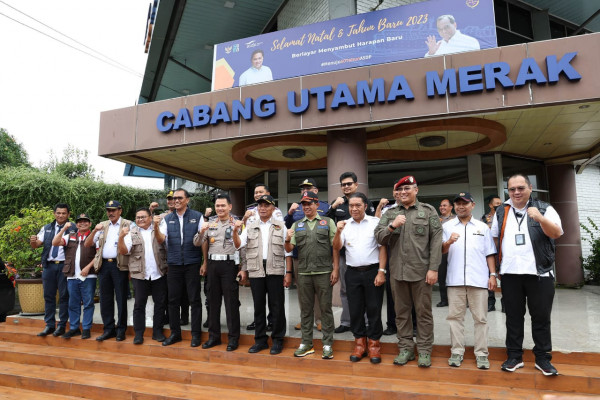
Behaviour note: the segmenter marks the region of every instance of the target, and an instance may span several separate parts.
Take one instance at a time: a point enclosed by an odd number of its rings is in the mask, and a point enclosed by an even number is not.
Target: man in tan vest
[[[145,327],[146,315],[145,311],[148,298],[151,294],[154,303],[153,326],[153,332],[152,339],[162,343],[166,339],[162,331],[167,300],[167,279],[166,248],[164,243],[160,244],[156,240],[155,231],[159,226],[161,219],[159,215],[152,218],[149,208],[139,208],[136,213],[136,225],[130,230],[126,226],[119,232],[118,249],[120,254],[130,256],[129,271],[135,291],[135,300],[133,312],[133,322],[135,335],[133,344],[142,344]]]
[[[129,289],[129,277],[128,268],[129,256],[119,255],[117,250],[118,240],[120,230],[131,225],[131,221],[121,218],[122,208],[120,202],[112,200],[106,203],[106,209],[108,220],[98,223],[85,241],[85,247],[92,247],[95,243],[98,249],[94,263],[94,271],[98,274],[100,294],[100,307],[104,328],[103,334],[97,337],[96,341],[101,341],[115,337],[117,341],[124,341],[127,324],[127,293]],[[114,309],[115,297],[116,296],[118,320],[115,327]]]

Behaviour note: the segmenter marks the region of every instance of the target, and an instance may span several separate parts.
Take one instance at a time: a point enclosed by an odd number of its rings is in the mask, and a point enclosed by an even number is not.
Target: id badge
[[[525,235],[523,234],[516,234],[515,237],[515,243],[517,246],[524,245],[525,245]]]

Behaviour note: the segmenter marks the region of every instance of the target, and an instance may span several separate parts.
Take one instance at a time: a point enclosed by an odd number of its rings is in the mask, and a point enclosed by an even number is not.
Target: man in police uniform
[[[135,293],[135,300],[133,312],[133,322],[135,335],[133,343],[142,345],[145,328],[147,299],[151,294],[154,305],[152,339],[162,343],[166,339],[163,333],[163,319],[167,303],[166,250],[165,245],[157,242],[155,232],[159,230],[160,216],[152,217],[149,209],[141,208],[136,213],[136,225],[131,230],[124,228],[120,231],[118,246],[120,254],[130,255],[129,269]]]
[[[159,226],[158,230],[154,229],[156,239],[159,244],[167,241],[167,259],[168,271],[167,278],[168,294],[169,320],[171,335],[161,343],[164,347],[181,341],[180,309],[182,300],[182,285],[186,285],[191,307],[191,332],[192,336],[191,347],[199,347],[201,340],[202,310],[200,288],[200,277],[199,273],[202,260],[202,250],[194,245],[194,238],[203,225],[204,219],[201,213],[188,207],[190,195],[185,189],[180,188],[174,191],[175,210],[164,217]]]
[[[273,212],[275,208],[275,202],[271,195],[263,195],[258,200],[257,208],[260,216],[260,220],[251,221],[240,236],[239,231],[242,226],[242,221],[236,221],[233,236],[234,243],[242,252],[246,261],[242,269],[248,272],[249,276],[254,306],[254,320],[256,324],[255,337],[255,344],[249,349],[249,353],[256,353],[268,348],[266,331],[265,302],[268,294],[269,309],[273,317],[272,343],[271,354],[280,354],[283,348],[283,341],[286,330],[284,287],[290,287],[292,271],[286,269],[286,254],[284,248],[284,242],[287,232],[285,225],[280,221],[273,218]]]
[[[43,245],[43,250],[41,258],[43,269],[42,275],[45,306],[45,314],[44,319],[46,326],[44,330],[37,335],[44,336],[51,334],[55,336],[59,336],[65,333],[66,324],[68,319],[68,295],[67,280],[62,271],[65,259],[63,246],[52,246],[52,241],[56,235],[68,221],[70,210],[68,205],[64,203],[57,203],[54,208],[54,214],[55,220],[51,223],[41,228],[38,234],[30,237],[30,246],[34,249],[38,248]],[[59,295],[59,321],[57,327],[55,318],[56,310],[56,293],[58,289]],[[72,232],[77,231],[75,227],[71,226],[67,232]]]
[[[334,322],[332,308],[332,288],[339,278],[339,272],[337,262],[332,268],[332,245],[336,230],[333,220],[327,217],[322,217],[317,213],[318,203],[318,196],[313,192],[308,191],[303,194],[301,202],[305,216],[302,220],[296,221],[287,233],[285,244],[285,250],[291,252],[296,246],[298,250],[298,289],[301,313],[302,341],[294,356],[301,357],[314,353],[313,342],[313,327],[315,294],[317,294],[322,317],[323,350],[322,359],[333,359],[333,344]]]
[[[433,342],[433,319],[431,306],[432,286],[437,280],[437,270],[441,261],[442,227],[435,208],[428,204],[422,203],[417,200],[418,187],[414,176],[405,176],[397,182],[394,189],[400,191],[401,206],[390,210],[383,215],[375,230],[375,236],[380,244],[389,246],[391,283],[395,306],[399,354],[393,362],[397,365],[403,365],[415,359],[411,311],[414,304],[417,318],[417,346],[419,354],[418,366],[423,367],[431,367],[431,353]]]
[[[239,285],[236,279],[239,275],[241,281],[246,281],[246,271],[239,271],[239,260],[233,240],[233,231],[235,227],[235,220],[230,214],[232,206],[229,194],[217,194],[215,202],[215,211],[218,217],[215,221],[205,224],[199,233],[194,239],[194,244],[208,247],[208,260],[207,265],[202,267],[201,274],[205,276],[208,281],[209,289],[209,339],[201,346],[204,350],[221,344],[221,332],[220,321],[222,300],[224,300],[228,330],[228,340],[227,351],[235,351],[239,345],[240,330],[239,295]]]
[[[92,247],[95,243],[98,248],[94,262],[94,269],[98,276],[100,292],[100,310],[104,326],[103,334],[97,337],[96,341],[102,341],[116,336],[117,341],[124,341],[127,327],[127,296],[129,289],[128,256],[118,254],[118,239],[120,231],[125,227],[129,228],[131,221],[121,218],[122,208],[120,202],[112,200],[106,203],[106,209],[108,220],[98,223],[85,241],[85,247]],[[115,297],[116,296],[118,320],[115,327],[114,309]]]

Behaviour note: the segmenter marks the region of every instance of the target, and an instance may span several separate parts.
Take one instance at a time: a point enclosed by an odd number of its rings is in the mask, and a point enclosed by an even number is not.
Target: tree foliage
[[[30,166],[27,153],[21,143],[17,142],[15,138],[4,129],[0,127],[0,168],[9,167]]]
[[[93,179],[101,178],[96,176],[95,169],[87,161],[89,156],[88,151],[79,149],[70,144],[69,144],[65,150],[61,159],[59,160],[52,150],[49,153],[49,160],[43,163],[40,168],[43,171],[50,173],[56,173],[69,179],[82,178]]]
[[[581,224],[582,229],[589,234],[590,238],[583,237],[582,239],[589,242],[592,245],[591,254],[583,260],[583,268],[589,271],[589,281],[597,283],[600,283],[600,229],[596,223],[592,219],[588,217],[589,226]]]

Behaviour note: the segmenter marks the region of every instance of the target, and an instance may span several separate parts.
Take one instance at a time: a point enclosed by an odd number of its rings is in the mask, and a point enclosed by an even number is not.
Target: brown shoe
[[[362,337],[360,338],[355,338],[355,346],[354,350],[350,356],[350,361],[355,362],[357,362],[367,355],[366,347],[367,343],[367,341],[366,337]]]
[[[297,330],[301,330],[301,323],[297,323],[299,324],[295,325],[294,329]]]
[[[317,322],[316,329],[319,331],[323,330],[322,329],[322,325],[320,321],[318,324]]]
[[[368,354],[371,363],[376,364],[381,362],[381,355],[380,351],[381,351],[380,341],[378,340],[374,340],[368,339]]]

